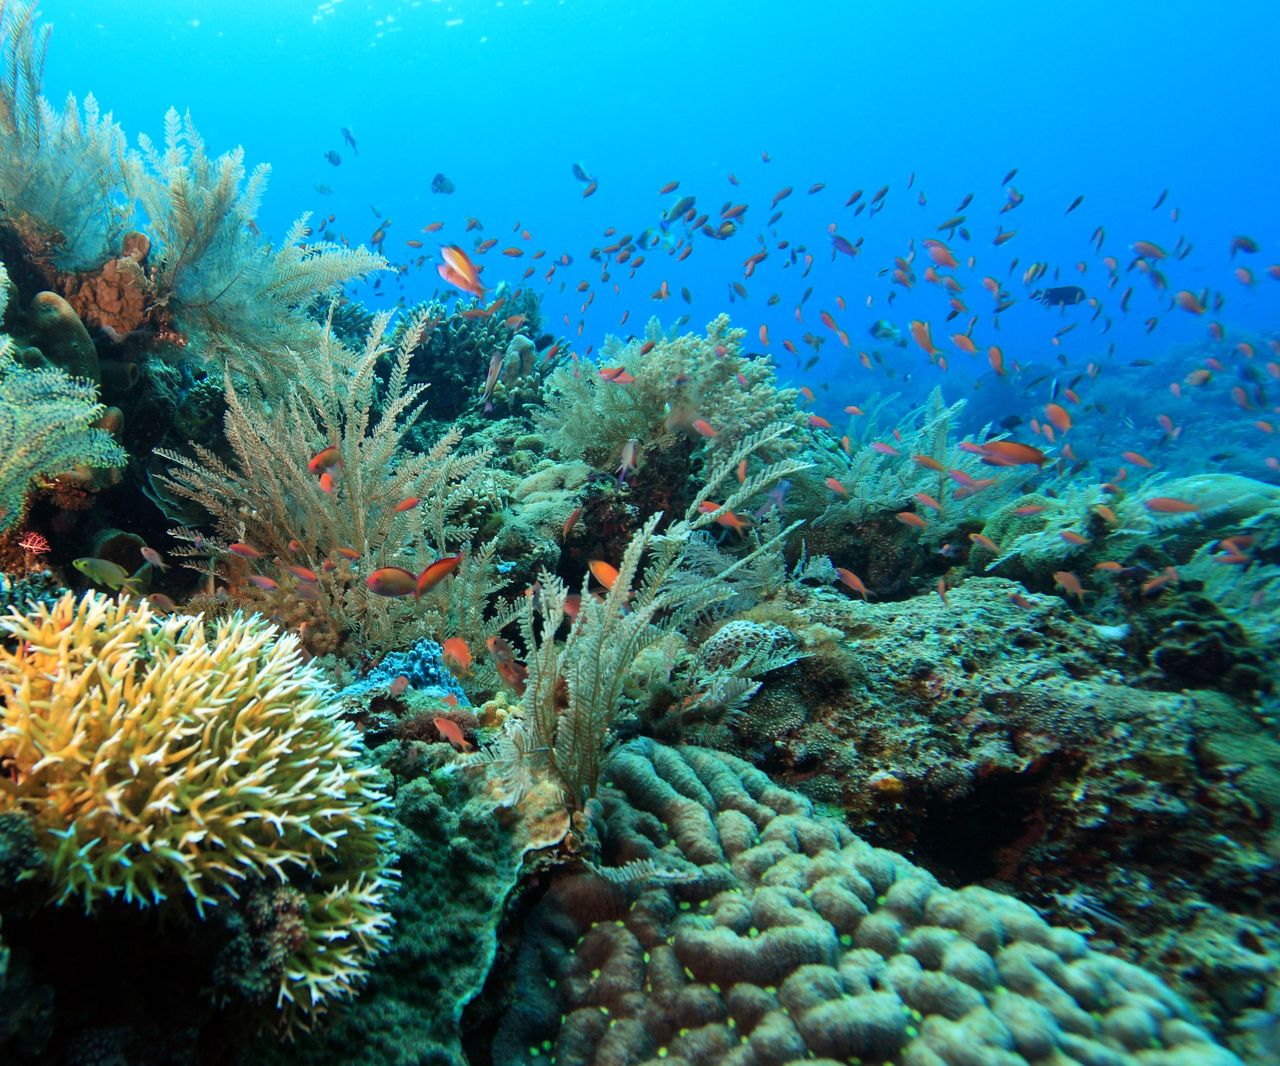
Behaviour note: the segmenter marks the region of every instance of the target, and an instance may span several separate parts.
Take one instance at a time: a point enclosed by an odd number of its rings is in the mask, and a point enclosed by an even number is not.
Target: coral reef
[[[1213,1044],[1185,1003],[1154,977],[1119,959],[1090,950],[1080,934],[1051,926],[1022,902],[981,888],[949,889],[903,857],[868,846],[836,821],[815,817],[808,803],[733,757],[697,748],[668,749],[643,740],[615,756],[600,823],[610,874],[558,876],[530,918],[513,978],[521,991],[494,1040],[495,1066],[535,1062],[546,1055],[559,1064],[681,1062],[763,1064],[809,1059],[932,1066],[948,1063],[1012,1064],[1044,1060],[1227,1066],[1240,1060]]]

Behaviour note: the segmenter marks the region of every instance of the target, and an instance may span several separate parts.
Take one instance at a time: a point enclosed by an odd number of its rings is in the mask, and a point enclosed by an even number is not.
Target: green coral
[[[57,369],[26,369],[13,359],[11,339],[0,336],[0,533],[17,522],[23,511],[26,493],[33,477],[55,477],[78,466],[111,467],[124,465],[127,456],[108,432],[93,425],[106,410],[97,400],[97,386],[91,382],[72,378]],[[0,317],[7,288],[7,276],[0,265]]]

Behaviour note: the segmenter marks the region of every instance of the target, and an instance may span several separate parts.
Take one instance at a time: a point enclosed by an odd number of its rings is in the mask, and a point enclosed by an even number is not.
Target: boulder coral
[[[777,1066],[799,1060],[911,1066],[1019,1066],[1027,1063],[1078,1062],[1156,1066],[1230,1066],[1240,1060],[1214,1044],[1183,1002],[1154,976],[1128,963],[1090,950],[1082,935],[1050,925],[1019,900],[980,888],[949,889],[902,856],[871,847],[837,821],[815,816],[809,803],[739,760],[707,749],[678,748],[638,740],[615,756],[601,822],[613,876],[568,875],[555,882],[531,916],[514,978],[522,993],[500,1028],[492,1060],[499,1066],[531,1063],[546,1056],[559,1065],[719,1064]]]

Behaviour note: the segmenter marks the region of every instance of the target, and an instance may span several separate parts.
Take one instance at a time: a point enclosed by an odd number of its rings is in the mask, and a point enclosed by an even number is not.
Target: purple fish
[[[837,234],[833,234],[831,238],[834,251],[844,254],[852,258],[858,254],[857,248],[845,238]]]

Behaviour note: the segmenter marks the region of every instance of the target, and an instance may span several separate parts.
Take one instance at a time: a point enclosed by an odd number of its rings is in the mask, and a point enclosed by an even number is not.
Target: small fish
[[[445,640],[442,646],[444,661],[454,673],[460,676],[467,674],[470,670],[473,663],[473,658],[467,642],[459,637],[452,637]]]
[[[1075,573],[1068,571],[1060,571],[1053,574],[1055,586],[1061,589],[1069,595],[1077,597],[1078,601],[1082,603],[1086,591]]]
[[[169,564],[165,563],[159,552],[148,546],[143,546],[139,551],[146,562],[156,567],[162,571],[167,571],[169,568]]]
[[[366,578],[366,586],[376,595],[387,597],[401,597],[413,594],[416,589],[416,577],[409,571],[399,567],[389,566],[376,569]]]
[[[441,252],[444,262],[438,265],[437,270],[444,281],[483,300],[486,290],[479,280],[479,271],[463,249],[455,245],[441,247]]]
[[[486,646],[503,681],[513,689],[518,696],[522,696],[525,690],[528,674],[527,667],[516,660],[513,650],[507,641],[497,635],[486,640]]]
[[[1144,507],[1150,512],[1162,514],[1179,514],[1192,513],[1199,510],[1198,506],[1188,501],[1171,497],[1152,497],[1143,501]]]
[[[120,565],[111,561],[92,557],[82,557],[74,560],[72,566],[96,584],[104,585],[113,590],[124,588],[134,590],[134,578]]]
[[[332,165],[336,167],[341,165],[342,161],[341,156],[336,151],[330,150],[325,153],[324,158]]]
[[[349,128],[343,127],[339,129],[345,143],[351,147],[355,155],[359,155],[358,147],[355,139]]]
[[[423,569],[416,578],[415,585],[415,596],[419,597],[437,585],[457,570],[465,557],[461,554],[453,556],[443,557],[434,561]]]
[[[470,752],[473,748],[466,740],[459,725],[452,720],[441,716],[434,716],[432,722],[440,736],[457,750],[463,752]]]
[[[845,568],[837,567],[836,571],[842,583],[843,583],[854,592],[862,596],[864,600],[869,599],[871,594],[859,576],[855,573]]]
[[[483,391],[484,411],[487,415],[494,410],[492,399],[493,393],[504,362],[504,353],[502,349],[496,349],[493,353],[487,373]]]
[[[590,560],[588,566],[590,573],[607,589],[611,590],[618,579],[619,571],[611,564],[602,560]]]
[[[453,182],[444,173],[436,173],[433,177],[430,186],[432,193],[447,195],[454,193],[456,188]]]
[[[985,464],[999,466],[1032,465],[1043,466],[1049,459],[1042,451],[1031,446],[1012,441],[993,441],[977,446]]]
[[[341,456],[340,449],[336,446],[329,446],[317,453],[308,463],[308,472],[317,475],[341,464]]]
[[[580,505],[573,510],[566,519],[562,529],[562,543],[567,540],[574,527],[584,512],[584,508]]]
[[[239,542],[235,542],[228,545],[228,550],[233,554],[246,559],[258,559],[263,557],[263,553],[247,543]]]

